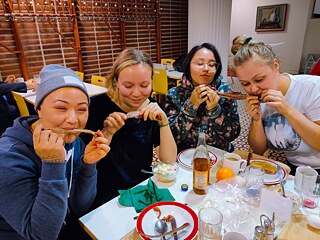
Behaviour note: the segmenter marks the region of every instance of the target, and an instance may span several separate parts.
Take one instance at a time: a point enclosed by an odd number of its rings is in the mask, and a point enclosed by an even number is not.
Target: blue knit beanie
[[[40,73],[40,78],[41,80],[39,85],[36,90],[35,110],[37,110],[45,97],[53,91],[60,88],[67,87],[73,87],[78,88],[86,94],[88,98],[88,103],[90,103],[90,97],[86,88],[84,84],[77,74],[72,70],[60,65],[52,64],[43,67]]]

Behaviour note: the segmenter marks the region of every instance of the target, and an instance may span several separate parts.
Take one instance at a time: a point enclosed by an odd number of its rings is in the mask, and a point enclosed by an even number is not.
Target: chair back
[[[168,59],[162,58],[161,60],[161,64],[166,65],[173,65],[173,64],[175,61],[175,59]]]
[[[92,75],[91,80],[91,84],[98,85],[96,86],[106,87],[106,78],[101,76]]]
[[[15,100],[20,113],[20,116],[28,116],[30,115],[25,101],[23,97],[16,92],[12,91],[12,94]]]
[[[75,73],[79,76],[82,81],[84,80],[84,73],[79,71],[75,71]]]
[[[166,72],[167,71],[163,68],[154,68],[153,78],[152,85],[153,91],[154,93],[163,94],[167,94],[168,90],[168,80]]]

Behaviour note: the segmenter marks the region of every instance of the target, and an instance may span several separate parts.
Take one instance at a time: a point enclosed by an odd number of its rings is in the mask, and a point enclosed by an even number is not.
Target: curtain
[[[230,30],[231,14],[232,0],[189,0],[188,43],[188,48],[189,50],[195,45],[207,42],[214,44],[218,50],[220,54],[223,68],[222,73],[224,80],[228,79],[227,78],[227,71],[228,57],[229,49],[231,48],[230,43]]]

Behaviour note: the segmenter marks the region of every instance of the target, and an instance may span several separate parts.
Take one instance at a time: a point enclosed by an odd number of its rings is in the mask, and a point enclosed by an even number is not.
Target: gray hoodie
[[[63,226],[67,229],[69,225],[64,226],[64,221],[69,209],[72,215],[81,216],[87,212],[96,195],[96,184],[97,178],[96,165],[87,165],[81,162],[84,150],[84,145],[81,139],[77,138],[72,144],[65,144],[66,152],[74,147],[74,152],[73,159],[63,163],[53,163],[43,162],[35,152],[33,146],[32,132],[30,127],[38,118],[34,116],[32,117],[22,117],[15,120],[13,127],[7,129],[0,140],[0,239],[57,239],[60,231]],[[68,184],[71,178],[72,184]],[[71,195],[68,197],[69,189]]]

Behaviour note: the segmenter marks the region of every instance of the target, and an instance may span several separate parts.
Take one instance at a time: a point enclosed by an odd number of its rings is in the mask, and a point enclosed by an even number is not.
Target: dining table
[[[155,68],[164,68],[166,69],[167,77],[170,79],[181,80],[182,76],[183,76],[183,72],[180,72],[176,70],[175,71],[172,65],[167,65],[156,63],[154,63],[153,66]]]
[[[86,87],[90,97],[91,97],[106,93],[107,92],[107,88],[103,87],[88,83],[84,82],[85,87]],[[21,95],[25,100],[33,105],[35,104],[36,93],[37,92],[33,90],[29,90],[25,93],[17,92],[17,94]]]
[[[114,198],[94,210],[83,216],[79,220],[80,224],[93,239],[107,240],[108,239],[121,239],[126,240],[137,239],[141,239],[136,229],[138,214],[133,207],[126,207],[119,204],[118,200],[119,196]],[[192,188],[193,176],[193,171],[180,164],[179,170],[175,180],[168,183],[160,182],[153,175],[151,178],[158,188],[167,188],[175,199],[175,201],[186,205],[197,213],[201,205],[206,198],[206,195],[199,195],[195,194]],[[283,226],[277,237],[278,240],[297,239],[320,239],[320,230],[312,229],[306,224],[306,216],[310,214],[319,214],[319,206],[315,209],[306,209],[302,206],[298,213],[292,214],[292,221]],[[208,151],[214,154],[217,158],[216,167],[212,167],[210,181],[211,183],[215,181],[215,172],[222,167],[223,158],[226,151],[214,147],[208,146]],[[286,171],[285,185],[285,189],[300,195],[294,190],[294,176],[289,175],[290,169],[285,163],[273,161],[278,164]],[[236,150],[235,153],[239,154],[243,159],[247,159],[249,152],[245,150]],[[251,159],[268,159],[259,155],[253,154]],[[186,184],[189,186],[187,191],[181,191],[181,184]],[[146,186],[148,179],[138,184]],[[252,226],[252,234],[254,230],[254,226]],[[194,239],[198,239],[197,235]]]

